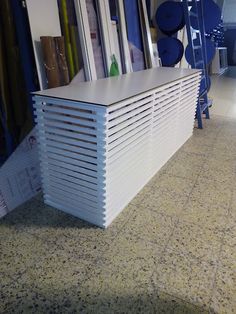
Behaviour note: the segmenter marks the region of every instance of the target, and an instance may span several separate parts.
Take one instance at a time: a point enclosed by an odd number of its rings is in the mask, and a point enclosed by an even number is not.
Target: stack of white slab
[[[192,134],[200,80],[200,72],[195,70],[187,70],[163,68],[156,68],[112,78],[91,82],[82,83],[77,86],[62,87],[38,93],[35,97],[35,105],[37,118],[38,140],[39,138],[42,178],[45,202],[55,207],[102,227],[107,227],[113,220],[149,180],[167,161]]]

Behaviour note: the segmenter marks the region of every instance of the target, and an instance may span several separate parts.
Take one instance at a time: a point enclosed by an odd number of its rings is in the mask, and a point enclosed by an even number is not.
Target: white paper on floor
[[[0,218],[8,213],[34,196],[41,191],[41,182],[40,173],[39,160],[36,136],[36,132],[35,127],[26,137],[0,169]]]

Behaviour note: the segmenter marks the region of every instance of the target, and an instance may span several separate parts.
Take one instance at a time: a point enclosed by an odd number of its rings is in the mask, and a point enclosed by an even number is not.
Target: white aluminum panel
[[[48,98],[46,102],[39,98],[35,104],[37,118],[38,124],[37,123],[38,132],[42,179],[46,202],[52,204],[59,204],[58,208],[94,223],[95,221],[102,227],[105,215],[105,195],[104,191],[105,187],[105,171],[104,150],[105,140],[104,136],[106,121],[104,108],[95,106],[92,111],[86,104],[81,104],[65,101],[57,101]],[[100,207],[100,212],[96,210]],[[68,208],[64,205],[67,204]]]
[[[160,87],[160,90],[172,85],[176,82],[178,82],[187,77],[191,78],[196,77],[200,74],[199,70],[159,67],[146,70],[98,80],[97,81],[83,82],[77,85],[70,85],[51,89],[35,93],[35,94],[47,97],[59,98],[64,99],[91,104],[99,104],[105,106],[110,106],[121,102],[125,100],[129,102],[131,98],[148,92],[152,93],[155,88]]]
[[[38,135],[40,146],[41,169],[46,203],[102,227],[107,227],[112,221],[153,176],[185,142],[192,134],[200,80],[200,72],[154,89],[132,97],[108,107],[37,96],[35,105],[38,124]]]

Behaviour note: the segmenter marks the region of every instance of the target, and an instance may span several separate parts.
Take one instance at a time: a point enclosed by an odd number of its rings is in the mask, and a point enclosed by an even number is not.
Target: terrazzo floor
[[[227,71],[223,75],[217,76],[219,75],[214,75],[211,77],[212,85],[209,93],[210,97],[214,98],[214,105],[211,109],[211,113],[217,115],[224,116],[236,119],[236,105],[235,101],[236,95],[235,83],[236,77],[236,67],[229,67]]]
[[[230,70],[226,77],[227,89],[219,91],[219,79],[224,83],[224,78],[214,78],[212,91],[215,107],[211,109],[222,116],[214,115],[210,121],[205,121],[203,130],[195,129],[193,137],[183,146],[127,207],[107,230],[102,230],[43,204],[41,195],[13,211],[0,221],[0,313],[166,313],[190,314],[205,313],[236,313],[236,120],[225,117],[235,110],[235,79],[231,74],[235,72]],[[220,106],[224,106],[223,98],[228,100],[226,105],[227,115]]]
[[[102,230],[43,204],[41,195],[7,215],[0,223],[0,313],[191,313],[236,313],[236,158],[236,121],[215,116],[205,124],[204,130],[195,129],[193,136],[138,195],[107,230]]]

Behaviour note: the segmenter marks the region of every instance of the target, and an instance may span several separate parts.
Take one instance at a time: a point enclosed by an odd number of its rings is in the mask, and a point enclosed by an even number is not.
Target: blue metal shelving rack
[[[185,17],[188,42],[191,48],[192,59],[193,61],[192,68],[198,69],[202,69],[202,75],[200,93],[197,106],[197,112],[196,112],[198,123],[198,128],[203,128],[202,118],[202,114],[205,114],[206,119],[210,119],[209,111],[209,107],[212,103],[208,98],[207,94],[210,86],[209,74],[208,73],[207,56],[206,43],[204,22],[203,17],[203,0],[182,0],[183,5]],[[195,22],[197,21],[198,29],[194,29],[192,25],[193,18],[196,19]]]

